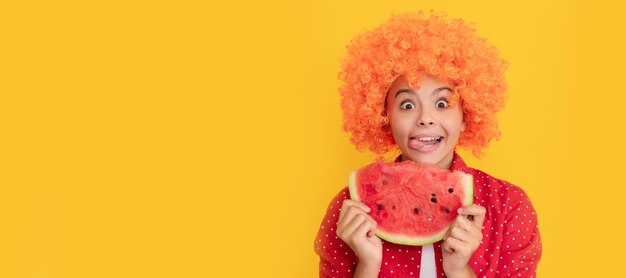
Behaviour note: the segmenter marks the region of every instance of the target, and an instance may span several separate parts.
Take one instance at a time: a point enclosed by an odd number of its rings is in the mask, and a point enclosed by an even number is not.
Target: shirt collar
[[[449,171],[456,171],[454,170],[462,171],[468,173],[469,173],[469,169],[463,160],[460,156],[455,150],[453,153],[453,160],[450,167]],[[396,158],[395,162],[401,162],[402,160],[402,154],[401,154]]]
[[[462,158],[461,157],[455,150],[454,153],[453,160],[450,167],[451,172],[457,170],[469,173],[469,169]]]

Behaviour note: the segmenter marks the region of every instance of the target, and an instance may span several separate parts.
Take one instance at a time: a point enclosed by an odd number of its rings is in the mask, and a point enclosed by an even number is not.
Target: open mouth
[[[428,143],[433,143],[435,144],[441,142],[441,141],[443,138],[443,136],[438,136],[440,137],[428,137],[410,138],[412,139],[416,139],[421,142]]]
[[[424,152],[431,151],[437,148],[439,144],[445,138],[442,136],[426,136],[422,137],[411,137],[409,141],[409,148]]]

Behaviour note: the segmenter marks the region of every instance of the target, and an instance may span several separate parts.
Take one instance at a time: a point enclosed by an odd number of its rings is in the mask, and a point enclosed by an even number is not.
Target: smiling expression
[[[461,105],[449,105],[453,87],[450,83],[441,81],[425,75],[420,77],[420,88],[411,88],[403,76],[398,77],[391,85],[387,95],[386,104],[386,111],[389,118],[391,131],[395,142],[402,151],[402,159],[449,168],[453,158],[453,152],[459,138],[460,132],[466,130]]]

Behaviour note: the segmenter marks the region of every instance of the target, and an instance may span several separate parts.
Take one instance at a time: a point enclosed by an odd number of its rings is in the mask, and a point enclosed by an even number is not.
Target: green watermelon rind
[[[431,244],[442,240],[444,235],[445,235],[446,229],[442,229],[440,232],[430,236],[424,237],[408,236],[399,234],[389,233],[379,230],[378,229],[375,233],[378,237],[392,243],[415,246]],[[458,171],[454,171],[462,174],[463,180],[462,185],[466,193],[465,199],[461,205],[465,206],[473,204],[474,198],[473,194],[474,186],[473,175]],[[357,171],[353,171],[349,176],[349,185],[348,187],[351,199],[360,202],[360,199],[357,188],[356,175]]]

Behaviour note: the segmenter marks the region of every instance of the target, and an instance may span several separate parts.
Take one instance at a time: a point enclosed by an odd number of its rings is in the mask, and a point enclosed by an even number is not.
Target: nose
[[[417,125],[422,127],[433,126],[434,124],[434,119],[432,116],[431,111],[426,107],[421,107],[423,108],[419,110],[421,111],[417,120]]]
[[[434,125],[434,122],[430,121],[424,121],[420,119],[420,121],[418,121],[418,124],[421,126],[430,126]]]

